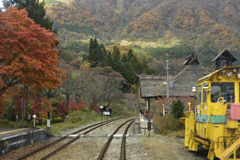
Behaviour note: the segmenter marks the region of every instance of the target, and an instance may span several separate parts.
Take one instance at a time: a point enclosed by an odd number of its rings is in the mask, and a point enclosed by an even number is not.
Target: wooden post
[[[151,121],[150,108],[150,98],[148,98],[148,125],[150,124],[151,125]],[[151,127],[150,125],[150,129],[149,130],[149,125],[148,127],[149,132],[148,136],[150,137],[150,133]]]

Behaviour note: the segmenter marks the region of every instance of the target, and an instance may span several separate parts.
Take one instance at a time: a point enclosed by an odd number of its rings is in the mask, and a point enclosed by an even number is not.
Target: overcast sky
[[[3,7],[2,0],[0,0],[0,8],[2,8]]]

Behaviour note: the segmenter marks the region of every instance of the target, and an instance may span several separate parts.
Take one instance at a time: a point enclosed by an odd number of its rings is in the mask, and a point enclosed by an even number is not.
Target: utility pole
[[[165,68],[167,71],[167,99],[169,96],[169,69],[170,69],[168,65],[169,64],[169,60],[166,60],[167,64],[167,68]]]
[[[169,63],[170,59],[169,61],[167,57],[166,63],[167,61],[167,68],[165,68],[167,71],[167,101],[169,101],[169,69],[172,69],[168,67]],[[168,105],[166,109],[168,109],[168,113],[170,113],[169,108],[169,107]],[[168,58],[168,53],[166,53],[165,54]]]

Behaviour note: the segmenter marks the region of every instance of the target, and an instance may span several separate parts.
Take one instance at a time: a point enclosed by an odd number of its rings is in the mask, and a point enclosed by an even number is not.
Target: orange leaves
[[[42,104],[43,108],[39,113],[41,116],[47,116],[48,111],[49,112],[52,112],[54,108],[52,105],[53,102],[52,101],[48,99],[44,99]]]
[[[23,83],[28,86],[33,86],[37,89],[40,90],[47,87],[51,89],[55,89],[61,85],[60,76],[64,79],[66,78],[64,70],[58,68],[58,60],[57,60],[59,51],[55,49],[52,49],[59,40],[54,37],[54,33],[50,32],[44,28],[40,27],[40,25],[35,24],[32,19],[28,18],[26,10],[19,10],[10,6],[6,11],[0,13],[0,57],[1,64],[0,65],[0,74],[2,77],[2,81],[7,87],[11,87],[18,83]],[[5,92],[5,88],[1,87],[0,90],[0,95]]]
[[[79,103],[75,103],[77,102],[73,100],[71,101],[69,106],[68,106],[70,110],[75,110],[76,111],[83,110],[85,106],[83,100],[81,99],[79,99]]]
[[[1,96],[0,97],[0,117],[3,117],[4,111],[6,110],[5,106],[7,105],[8,101],[5,97]]]
[[[34,102],[31,108],[32,111],[38,115],[42,116],[44,116],[42,117],[47,116],[48,112],[52,112],[54,108],[53,108],[52,104],[53,102],[51,100],[47,99],[43,99],[43,101],[40,97],[36,97],[38,98],[35,98]]]

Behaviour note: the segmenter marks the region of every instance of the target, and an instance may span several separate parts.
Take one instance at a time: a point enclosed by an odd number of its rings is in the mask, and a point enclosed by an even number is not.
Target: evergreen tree
[[[121,63],[123,64],[123,68],[124,70],[122,74],[121,75],[125,78],[128,83],[135,84],[136,82],[135,74],[133,69],[129,63],[130,62],[124,62],[126,63]]]
[[[6,10],[9,6],[14,5],[18,10],[26,8],[26,9],[28,13],[28,17],[34,20],[34,22],[41,25],[41,27],[43,27],[55,33],[55,34],[57,33],[57,29],[55,28],[53,28],[53,20],[49,19],[51,18],[46,17],[46,11],[44,7],[45,5],[45,1],[39,2],[39,0],[3,0],[3,3]]]
[[[111,52],[108,52],[107,57],[107,66],[112,66],[112,59]]]
[[[134,71],[138,71],[139,70],[138,66],[139,68],[139,63],[136,57],[136,56],[133,55],[131,59],[130,58],[130,63],[132,67],[134,70]]]
[[[145,73],[148,69],[148,67],[146,57],[145,57],[141,59],[142,69]]]
[[[113,61],[117,61],[120,60],[120,51],[118,47],[114,46],[113,49]]]
[[[133,50],[131,49],[130,48],[127,55],[127,59],[130,63],[131,58],[135,55],[133,55]]]
[[[127,62],[127,58],[125,54],[122,56],[121,62],[123,62],[123,63]]]
[[[89,47],[88,58],[88,62],[91,63],[94,68],[96,64],[96,55],[95,50],[96,50],[94,42],[92,38],[91,37]]]
[[[103,66],[102,67],[106,66],[106,59],[107,55],[106,50],[103,44],[101,43],[99,47],[98,56],[98,58],[97,58],[99,62],[99,64],[98,62],[99,66]]]

